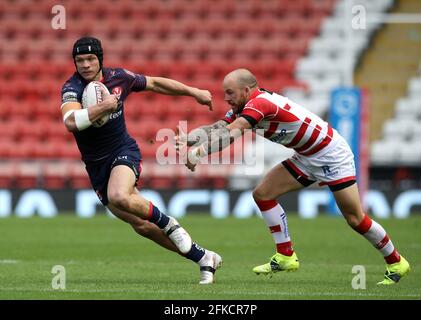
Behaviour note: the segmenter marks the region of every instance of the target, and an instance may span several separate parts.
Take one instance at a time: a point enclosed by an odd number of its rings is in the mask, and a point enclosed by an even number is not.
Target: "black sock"
[[[150,204],[152,207],[152,211],[149,221],[155,224],[161,229],[163,229],[168,225],[169,221],[169,217],[165,214],[160,211],[160,210],[151,203]]]
[[[205,254],[205,249],[204,249],[197,244],[193,242],[192,245],[191,249],[185,256],[186,258],[191,260],[197,263]]]

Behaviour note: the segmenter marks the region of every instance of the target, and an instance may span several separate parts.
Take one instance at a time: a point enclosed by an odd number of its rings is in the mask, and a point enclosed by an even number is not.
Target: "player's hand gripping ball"
[[[91,107],[100,103],[104,100],[103,91],[110,94],[106,86],[102,83],[98,81],[91,81],[85,88],[82,97],[82,107],[87,108]],[[108,113],[103,116],[91,124],[96,128],[103,126],[109,119],[111,113]]]

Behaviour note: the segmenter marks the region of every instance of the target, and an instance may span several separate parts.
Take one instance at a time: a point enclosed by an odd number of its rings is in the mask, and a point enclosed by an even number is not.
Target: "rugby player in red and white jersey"
[[[223,119],[211,125],[194,130],[187,135],[180,130],[176,138],[178,152],[187,144],[188,149],[186,166],[193,172],[200,159],[211,153],[220,151],[231,143],[248,129],[258,129],[257,133],[274,142],[295,150],[294,155],[271,169],[254,190],[253,196],[271,233],[276,244],[276,252],[268,263],[252,268],[256,274],[268,274],[280,271],[294,271],[298,269],[299,261],[293,248],[287,225],[287,218],[284,210],[277,200],[283,194],[306,187],[316,182],[329,187],[341,212],[350,226],[365,237],[384,257],[386,264],[386,272],[383,280],[378,284],[394,284],[410,271],[409,263],[398,253],[383,227],[364,213],[360,201],[357,185],[353,153],[345,140],[328,123],[298,104],[281,95],[259,88],[256,78],[251,72],[245,69],[237,69],[226,75],[223,84],[225,99],[232,107]],[[207,139],[198,139],[205,130]]]

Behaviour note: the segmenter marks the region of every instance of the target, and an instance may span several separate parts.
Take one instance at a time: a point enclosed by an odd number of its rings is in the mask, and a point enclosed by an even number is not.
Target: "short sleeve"
[[[139,92],[145,90],[146,86],[146,78],[145,76],[141,74],[137,74],[125,69],[123,69],[125,76],[126,76],[129,83],[129,87],[130,91],[135,92]]]
[[[61,99],[62,107],[65,103],[72,102],[76,102],[81,103],[82,97],[82,90],[73,84],[69,81],[63,85],[61,92]]]
[[[254,126],[263,119],[270,116],[273,116],[276,112],[277,106],[265,99],[260,98],[256,98],[249,101],[243,109],[240,115],[246,119],[253,126]]]

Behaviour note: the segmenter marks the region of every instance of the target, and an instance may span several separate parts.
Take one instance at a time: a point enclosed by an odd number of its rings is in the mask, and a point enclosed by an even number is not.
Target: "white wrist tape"
[[[208,155],[208,150],[207,146],[204,145],[206,144],[201,144],[199,148],[200,148],[199,151],[200,149],[199,153],[200,157],[204,157]]]
[[[63,122],[65,122],[70,115],[74,113],[75,110],[70,110],[66,112],[63,117]]]
[[[81,131],[89,127],[92,123],[89,119],[88,109],[82,109],[74,111],[75,121],[76,127],[77,127],[79,131]]]
[[[205,150],[203,145],[200,146],[196,148],[191,148],[188,153],[188,158],[189,162],[193,164],[197,164],[199,163],[201,158],[207,155],[207,153]]]
[[[195,165],[199,163],[200,162],[200,158],[197,153],[197,149],[193,149],[195,150],[189,150],[188,155],[187,153],[188,160],[190,163]]]

